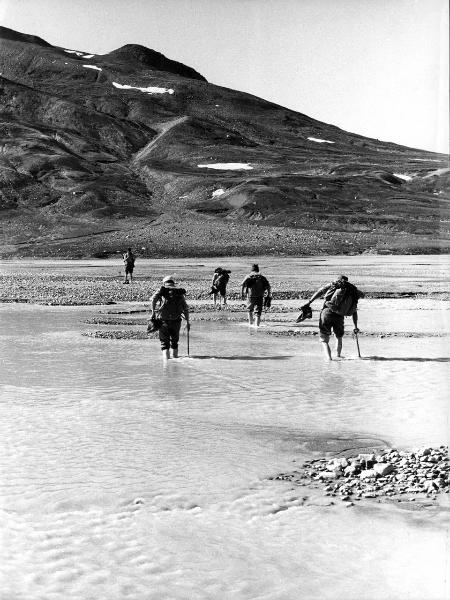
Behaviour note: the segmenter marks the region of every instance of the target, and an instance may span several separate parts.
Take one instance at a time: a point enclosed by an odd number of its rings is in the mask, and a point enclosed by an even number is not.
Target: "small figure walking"
[[[162,286],[151,298],[151,319],[155,318],[158,311],[161,322],[159,330],[159,337],[161,344],[162,356],[164,360],[170,359],[170,349],[172,349],[172,358],[178,358],[178,346],[180,330],[183,315],[186,321],[188,331],[190,330],[189,313],[189,309],[185,298],[186,290],[177,286],[174,280],[170,275],[163,279]],[[158,303],[161,305],[156,309]]]
[[[134,266],[135,264],[135,257],[133,253],[131,248],[128,248],[126,252],[123,254],[123,258],[125,269],[125,278],[123,283],[126,284],[132,283]]]
[[[227,306],[226,288],[229,281],[231,271],[219,267],[215,269],[212,281],[212,285],[211,290],[208,294],[213,295],[214,301],[214,307],[216,307],[217,299],[219,299],[219,309],[220,311],[223,301],[223,307],[226,308]]]
[[[246,277],[242,283],[241,296],[243,300],[247,299],[247,306],[249,325],[255,324],[257,328],[260,324],[261,316],[264,303],[265,301],[267,306],[270,306],[271,292],[271,287],[269,282],[265,276],[260,273],[258,264],[252,264],[251,273]],[[255,312],[255,320],[253,315]]]
[[[344,333],[344,320],[345,316],[352,316],[355,335],[360,331],[357,326],[358,320],[357,305],[360,298],[364,297],[364,294],[355,286],[348,281],[348,277],[344,275],[340,275],[337,280],[320,288],[302,308],[302,310],[309,306],[315,299],[324,296],[324,304],[320,314],[319,323],[319,333],[320,340],[323,344],[325,355],[327,359],[332,360],[331,350],[329,344],[330,336],[333,330],[336,339],[336,354],[338,358],[341,357],[342,347],[342,340]]]

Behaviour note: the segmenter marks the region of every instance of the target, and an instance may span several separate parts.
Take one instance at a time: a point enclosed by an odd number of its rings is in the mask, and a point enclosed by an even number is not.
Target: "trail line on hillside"
[[[54,243],[68,241],[75,239],[83,238],[87,238],[104,234],[108,233],[112,233],[120,231],[120,229],[109,229],[107,230],[98,231],[85,234],[80,234],[71,236],[67,236],[55,238],[48,238],[44,236],[41,239],[37,238],[26,241],[16,242],[12,242],[9,244],[5,244],[3,245],[15,246],[19,246],[44,243],[50,245]]]
[[[157,143],[175,127],[189,120],[190,116],[181,116],[183,117],[176,118],[163,124],[162,127],[162,131],[154,138],[140,150],[137,152],[133,158],[133,162],[136,162],[145,159]]]

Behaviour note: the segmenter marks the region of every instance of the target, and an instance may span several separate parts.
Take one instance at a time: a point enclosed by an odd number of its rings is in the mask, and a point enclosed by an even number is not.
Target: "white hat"
[[[172,276],[167,276],[163,278],[163,286],[167,288],[175,288],[177,287],[175,282]]]

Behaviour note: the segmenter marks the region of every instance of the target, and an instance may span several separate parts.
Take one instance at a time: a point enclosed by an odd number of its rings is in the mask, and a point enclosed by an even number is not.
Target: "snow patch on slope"
[[[84,53],[74,50],[65,49],[64,52],[71,54],[74,54],[78,56],[83,56]]]
[[[155,87],[138,87],[119,83],[115,82],[111,82],[113,86],[119,89],[131,89],[140,91],[145,93],[152,94],[164,94],[162,93],[174,94],[174,90],[169,88]]]
[[[395,173],[393,173],[394,176],[401,179],[405,181],[410,181],[412,178],[413,177],[405,174]]]
[[[247,163],[214,163],[212,164],[202,164],[196,165],[200,168],[205,168],[221,170],[250,170],[254,168]]]
[[[319,143],[326,143],[333,144],[336,142],[319,138],[312,137],[308,137],[307,139],[314,142]]]
[[[102,71],[102,69],[94,65],[83,65],[84,69],[85,68],[93,69],[98,71]]]

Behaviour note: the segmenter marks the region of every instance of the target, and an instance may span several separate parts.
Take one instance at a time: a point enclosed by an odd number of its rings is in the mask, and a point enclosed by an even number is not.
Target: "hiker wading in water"
[[[178,358],[178,346],[182,315],[186,321],[188,330],[190,329],[189,316],[189,310],[185,298],[186,290],[182,288],[178,288],[173,278],[169,276],[164,278],[162,287],[151,297],[151,320],[155,319],[157,314],[160,320],[159,335],[163,359],[170,359],[170,347],[172,350],[172,358]],[[157,310],[157,304],[161,304]]]
[[[226,290],[229,279],[229,275],[231,271],[219,267],[215,269],[212,281],[212,285],[211,290],[208,294],[213,295],[214,301],[214,306],[216,306],[218,296],[219,298],[219,310],[221,309],[221,305],[223,300],[223,307],[226,308],[227,304]]]
[[[254,325],[259,326],[264,302],[266,301],[266,305],[270,307],[271,291],[271,287],[269,282],[265,276],[259,273],[259,267],[257,263],[252,265],[251,273],[246,277],[242,283],[241,296],[243,300],[247,299],[247,305],[249,325]],[[253,313],[255,313],[255,319],[254,321]]]
[[[125,278],[123,283],[126,284],[132,283],[134,266],[135,264],[135,257],[130,247],[126,251],[123,255],[123,259],[125,268]]]
[[[364,295],[357,287],[350,283],[345,275],[340,275],[337,280],[320,288],[302,308],[308,307],[315,299],[324,296],[324,303],[319,320],[319,328],[320,340],[323,344],[326,357],[332,361],[331,350],[329,344],[330,336],[333,330],[336,337],[336,353],[337,357],[341,357],[342,345],[342,340],[344,333],[344,320],[345,316],[352,316],[354,327],[354,333],[360,332],[357,326],[358,322],[357,306],[359,298],[362,298]]]

